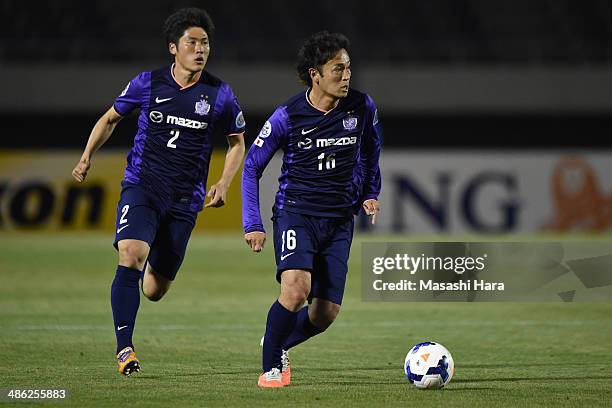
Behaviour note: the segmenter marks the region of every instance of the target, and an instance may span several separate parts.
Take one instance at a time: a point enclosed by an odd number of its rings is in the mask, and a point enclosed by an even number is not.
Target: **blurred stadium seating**
[[[314,31],[324,29],[344,32],[352,39],[354,55],[372,61],[426,64],[511,64],[530,65],[553,64],[576,65],[606,64],[612,62],[612,4],[605,0],[525,0],[505,1],[469,0],[370,1],[332,2],[321,1],[291,2],[268,0],[253,2],[240,0],[199,4],[209,10],[217,25],[219,34],[215,46],[222,51],[215,55],[215,59],[226,62],[259,61],[265,62],[291,60],[300,41]],[[73,0],[40,3],[33,12],[32,3],[4,0],[1,4],[3,19],[0,58],[8,62],[29,62],[34,55],[38,62],[104,63],[157,62],[166,60],[159,51],[164,39],[160,34],[161,23],[172,10],[195,3],[187,1],[159,1],[154,4],[146,1],[104,1],[84,2]]]

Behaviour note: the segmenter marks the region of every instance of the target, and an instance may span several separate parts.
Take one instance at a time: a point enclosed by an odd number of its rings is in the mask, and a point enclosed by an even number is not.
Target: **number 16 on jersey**
[[[295,230],[291,229],[282,232],[282,247],[281,252],[285,252],[285,245],[287,249],[288,250],[294,250],[296,247],[297,242],[296,241],[296,234]]]
[[[321,153],[318,157],[317,155],[318,163],[318,170],[321,171],[323,170],[323,163],[325,160],[325,169],[327,170],[334,169],[336,164],[335,159],[335,154],[330,154],[326,157],[325,158],[325,153]]]

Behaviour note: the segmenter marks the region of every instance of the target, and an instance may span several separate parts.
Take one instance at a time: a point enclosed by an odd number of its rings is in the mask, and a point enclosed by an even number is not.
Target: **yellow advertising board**
[[[20,230],[51,231],[65,230],[76,231],[95,230],[112,232],[114,228],[117,202],[120,194],[127,149],[123,151],[103,150],[96,154],[86,182],[80,184],[73,180],[71,172],[80,157],[81,152],[76,150],[30,151],[0,151],[0,231]],[[207,208],[200,213],[195,231],[237,231],[241,229],[240,170],[229,189],[225,206],[218,208]],[[210,167],[208,185],[214,184],[219,178],[222,172],[225,155],[225,151],[221,149],[213,152]]]

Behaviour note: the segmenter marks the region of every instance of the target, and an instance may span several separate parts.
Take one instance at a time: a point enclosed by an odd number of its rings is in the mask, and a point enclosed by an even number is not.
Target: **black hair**
[[[191,27],[202,27],[211,41],[214,34],[215,27],[211,18],[205,10],[197,8],[183,8],[170,15],[165,21],[163,26],[163,30],[166,40],[167,45],[171,43],[178,45],[179,40],[186,30]]]
[[[306,85],[312,86],[312,80],[309,73],[309,68],[315,68],[321,73],[321,67],[330,60],[342,49],[349,50],[350,43],[347,37],[340,33],[330,33],[327,31],[322,31],[313,35],[305,41],[298,53],[297,62],[297,71],[299,79]]]

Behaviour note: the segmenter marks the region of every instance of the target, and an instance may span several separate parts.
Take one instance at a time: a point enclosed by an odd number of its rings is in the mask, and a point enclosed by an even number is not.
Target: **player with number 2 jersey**
[[[135,354],[132,339],[139,302],[139,280],[142,280],[142,291],[147,298],[154,301],[161,299],[168,290],[183,260],[187,244],[198,214],[205,207],[220,207],[225,204],[227,190],[242,161],[244,154],[244,138],[245,121],[240,107],[229,85],[204,70],[210,51],[214,25],[206,12],[200,9],[188,8],[177,11],[166,19],[164,27],[168,48],[174,59],[173,64],[156,70],[143,72],[130,81],[111,107],[94,126],[83,154],[72,173],[77,182],[83,182],[91,165],[92,156],[110,136],[119,120],[139,108],[138,127],[133,146],[128,155],[121,195],[117,209],[115,245],[119,253],[119,262],[111,290],[111,301],[117,345],[117,359],[119,372],[124,375],[139,371],[141,366]],[[207,177],[213,142],[216,134],[227,138],[229,146],[220,180],[209,188],[210,201],[205,205]]]

